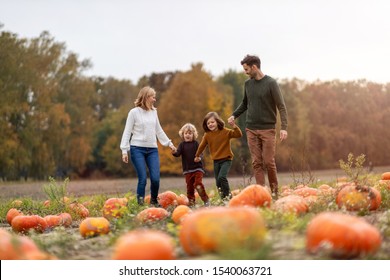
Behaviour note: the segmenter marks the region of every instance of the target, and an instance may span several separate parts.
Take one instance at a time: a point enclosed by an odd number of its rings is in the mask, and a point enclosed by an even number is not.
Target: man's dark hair
[[[260,68],[261,62],[259,57],[254,55],[246,55],[244,59],[241,61],[241,65],[246,64],[249,66],[251,66],[256,65],[259,70]]]

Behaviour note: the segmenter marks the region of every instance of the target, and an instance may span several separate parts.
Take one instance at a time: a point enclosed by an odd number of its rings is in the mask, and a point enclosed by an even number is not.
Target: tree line
[[[191,122],[198,128],[200,138],[203,134],[202,121],[208,111],[217,111],[225,121],[242,100],[244,82],[247,78],[243,73],[229,70],[217,78],[204,70],[202,63],[194,63],[188,71],[175,71],[145,75],[135,84],[129,80],[119,80],[112,77],[89,77],[84,74],[93,64],[88,60],[80,60],[76,54],[66,49],[66,45],[57,41],[47,32],[43,32],[39,37],[31,39],[22,38],[11,32],[1,30],[0,41],[0,174],[1,180],[45,179],[49,176],[58,177],[86,178],[121,177],[133,176],[135,172],[131,165],[122,164],[119,145],[128,111],[134,107],[134,101],[140,88],[146,85],[154,87],[157,92],[157,110],[164,130],[177,146],[180,141],[178,131],[184,123]],[[340,159],[345,159],[349,153],[365,154],[368,162],[378,166],[390,164],[390,152],[385,149],[390,146],[390,132],[386,127],[390,122],[390,84],[379,84],[364,80],[342,82],[338,80],[309,82],[297,79],[278,80],[286,102],[289,117],[288,140],[277,145],[277,164],[280,171],[337,168]],[[231,173],[239,176],[251,174],[251,161],[245,138],[231,140],[235,156]],[[160,147],[161,171],[163,175],[181,175],[181,161],[171,155],[169,149]],[[205,157],[208,174],[212,174],[211,160],[207,151]],[[236,120],[245,133],[245,115]]]

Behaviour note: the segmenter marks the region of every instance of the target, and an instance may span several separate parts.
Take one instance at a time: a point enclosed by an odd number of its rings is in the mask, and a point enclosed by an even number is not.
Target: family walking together
[[[157,141],[162,145],[170,148],[173,156],[181,157],[183,173],[187,187],[187,195],[190,207],[195,205],[195,191],[197,191],[205,206],[209,206],[210,202],[203,182],[204,170],[202,155],[207,146],[213,163],[216,184],[221,200],[227,200],[231,198],[230,186],[227,178],[234,157],[230,142],[232,138],[239,138],[243,135],[241,129],[235,124],[235,120],[247,110],[245,129],[256,183],[265,186],[265,173],[267,174],[269,183],[273,196],[277,199],[278,189],[277,170],[275,161],[276,143],[276,124],[278,111],[281,119],[280,141],[287,139],[287,111],[283,97],[276,80],[261,71],[261,65],[259,57],[248,54],[241,62],[244,72],[249,78],[244,85],[244,95],[241,103],[233,112],[227,121],[232,128],[225,127],[225,123],[216,111],[207,113],[203,120],[202,127],[204,131],[200,144],[197,140],[198,132],[194,124],[185,123],[179,131],[181,141],[177,149],[161,127],[156,109],[153,105],[156,101],[156,91],[150,87],[145,87],[141,89],[134,103],[135,107],[130,110],[128,114],[120,145],[122,152],[122,161],[128,163],[130,158],[138,177],[137,190],[137,201],[139,205],[144,205],[145,191],[147,180],[147,168],[150,176],[150,205],[159,207],[158,196],[160,184],[160,164]]]

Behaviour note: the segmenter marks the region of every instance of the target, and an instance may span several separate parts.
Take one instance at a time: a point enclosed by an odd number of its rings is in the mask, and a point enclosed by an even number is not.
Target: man
[[[278,192],[278,187],[277,172],[275,160],[276,138],[276,130],[275,128],[277,116],[277,110],[279,111],[281,122],[280,141],[287,139],[287,111],[283,97],[276,80],[265,74],[261,71],[259,56],[247,55],[241,62],[246,75],[250,78],[245,81],[244,90],[244,96],[241,103],[228,119],[228,123],[231,124],[243,113],[247,110],[246,125],[246,131],[249,149],[251,154],[253,167],[256,183],[265,186],[265,176],[264,172],[266,171],[268,175],[268,179],[273,196],[277,198]]]

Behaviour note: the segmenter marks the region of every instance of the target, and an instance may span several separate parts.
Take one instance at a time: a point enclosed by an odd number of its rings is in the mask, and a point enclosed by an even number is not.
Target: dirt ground
[[[123,194],[130,191],[135,193],[137,182],[137,178],[128,178],[124,179],[89,180],[78,180],[70,181],[67,189],[69,194],[75,197],[86,195],[105,194]],[[45,199],[46,197],[42,187],[48,182],[27,181],[27,182],[22,181],[20,182],[0,182],[0,198],[5,199],[11,199],[25,197],[36,199]],[[160,191],[171,190],[180,190],[184,193],[186,188],[184,177],[162,177],[160,184]],[[317,180],[325,181],[334,181],[339,177],[345,176],[341,170],[325,170],[323,171],[313,171],[311,175]],[[302,176],[308,177],[309,174],[278,173],[279,185],[290,184],[297,180],[302,180]],[[232,189],[246,186],[254,182],[254,178],[245,177],[229,177],[229,182]],[[215,181],[213,177],[204,177],[204,183],[207,189],[215,186]],[[382,170],[390,170],[386,166]],[[149,183],[147,187],[147,193],[149,190]],[[377,172],[381,172],[379,168]]]

